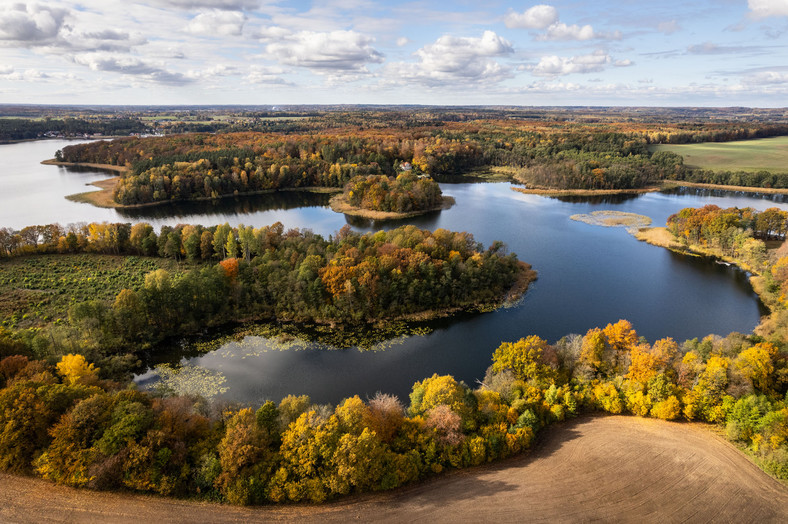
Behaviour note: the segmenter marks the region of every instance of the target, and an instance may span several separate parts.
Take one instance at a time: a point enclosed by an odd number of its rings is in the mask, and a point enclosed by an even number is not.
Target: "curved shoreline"
[[[333,196],[329,203],[332,210],[338,213],[374,220],[392,220],[408,218],[442,210],[450,209],[457,202],[452,196],[442,196],[442,205],[419,211],[399,213],[365,209],[353,206],[347,203],[343,193]]]

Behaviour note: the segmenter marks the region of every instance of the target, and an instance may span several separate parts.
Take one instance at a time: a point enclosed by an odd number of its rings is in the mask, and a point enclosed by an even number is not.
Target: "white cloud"
[[[109,55],[104,53],[88,53],[74,56],[74,62],[88,67],[93,71],[110,72],[133,76],[153,82],[163,84],[178,85],[187,84],[193,80],[181,74],[168,71],[161,66],[149,63],[134,57]]]
[[[47,7],[37,4],[28,4],[18,3],[0,8],[0,41],[10,45],[26,47],[46,45],[55,41],[64,25],[65,19],[68,13],[65,9]]]
[[[276,26],[266,27],[260,28],[254,36],[264,42],[271,42],[284,39],[292,35],[292,31],[282,27]]]
[[[342,31],[322,32],[302,31],[282,38],[278,41],[270,43],[266,47],[267,54],[281,63],[310,69],[319,72],[355,71],[360,72],[366,71],[366,63],[381,63],[384,56],[371,46],[374,39],[353,31]]]
[[[395,82],[399,79],[413,80],[431,85],[460,83],[497,82],[511,76],[510,70],[497,62],[492,58],[508,55],[513,52],[512,44],[492,31],[485,31],[481,38],[469,37],[457,37],[445,35],[439,38],[435,43],[424,46],[414,54],[420,59],[420,63],[392,63],[387,72],[389,77]]]
[[[532,74],[539,76],[560,76],[577,73],[583,74],[603,71],[605,67],[612,61],[610,56],[601,49],[591,54],[570,57],[548,56],[542,57],[539,63],[531,68]]]
[[[408,44],[411,41],[407,38],[405,37],[401,37],[396,40],[396,44],[398,47],[402,47]]]
[[[595,38],[596,36],[591,25],[580,26],[575,24],[570,26],[563,23],[557,23],[548,27],[546,33],[538,37],[539,40],[561,41],[576,40],[589,40]]]
[[[261,0],[151,0],[150,4],[168,7],[173,7],[193,10],[197,9],[212,8],[235,11],[240,10],[252,10],[257,8],[261,5]]]
[[[238,75],[242,74],[237,67],[221,64],[205,70],[191,70],[186,73],[186,77],[193,79],[210,79],[218,77],[224,77]]]
[[[576,24],[568,25],[559,21],[558,11],[553,6],[547,5],[536,5],[522,13],[510,12],[504,17],[504,23],[509,28],[546,30],[535,38],[540,41],[583,41],[593,39],[620,39],[622,34],[618,31],[611,33],[603,33],[595,32],[592,26],[587,24],[581,26]]]
[[[628,67],[634,65],[634,64],[635,63],[628,59],[621,59],[619,60],[615,60],[612,64],[616,67]]]
[[[751,16],[758,18],[777,17],[788,16],[788,0],[748,0],[748,6],[751,11]]]
[[[191,34],[209,36],[238,36],[242,34],[244,24],[247,18],[243,13],[234,11],[215,10],[202,12],[190,21],[185,30]]]
[[[745,77],[742,81],[745,84],[756,86],[788,85],[788,72],[780,71],[763,71]]]
[[[292,84],[281,77],[286,71],[282,68],[274,66],[263,66],[258,65],[252,66],[251,70],[243,79],[243,83],[247,84],[275,86],[292,85]]]
[[[552,6],[543,4],[534,6],[522,13],[510,12],[505,16],[504,21],[506,27],[510,28],[533,29],[545,29],[558,21],[558,11]]]
[[[68,73],[57,72],[51,73],[44,72],[36,69],[28,69],[17,71],[12,66],[0,66],[0,76],[3,80],[33,82],[58,82],[72,80],[76,79],[75,75]]]

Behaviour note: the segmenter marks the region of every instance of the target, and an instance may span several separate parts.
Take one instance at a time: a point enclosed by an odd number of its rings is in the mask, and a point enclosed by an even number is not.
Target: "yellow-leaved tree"
[[[77,384],[90,385],[95,383],[98,379],[98,372],[101,368],[96,368],[92,363],[88,363],[84,357],[78,354],[69,354],[63,356],[57,366],[57,371],[68,385],[73,385]]]

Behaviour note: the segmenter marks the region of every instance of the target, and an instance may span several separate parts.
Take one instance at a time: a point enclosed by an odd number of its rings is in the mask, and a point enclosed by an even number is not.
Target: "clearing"
[[[57,486],[42,480],[0,474],[0,521],[14,523],[39,522],[235,522],[274,521],[323,522],[328,521],[467,522],[533,522],[620,521],[643,522],[788,522],[788,488],[761,471],[737,449],[704,426],[622,416],[585,417],[552,427],[531,453],[488,466],[454,472],[430,481],[390,492],[353,497],[320,506],[306,505],[248,508],[224,506],[148,496],[88,491]]]

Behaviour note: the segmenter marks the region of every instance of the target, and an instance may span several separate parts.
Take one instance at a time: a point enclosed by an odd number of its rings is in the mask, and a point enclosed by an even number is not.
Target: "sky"
[[[0,0],[0,103],[183,105],[388,104],[556,106],[564,105],[625,106],[721,106],[788,107],[788,0],[558,1],[543,4],[505,0],[439,2],[433,1],[331,0],[299,1],[255,0],[49,0],[42,2]]]

